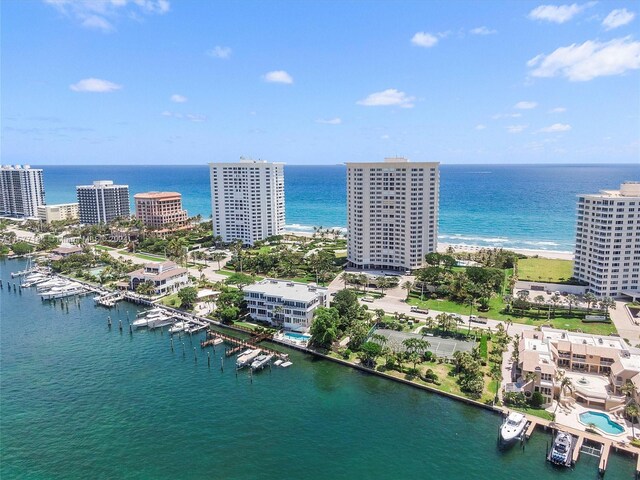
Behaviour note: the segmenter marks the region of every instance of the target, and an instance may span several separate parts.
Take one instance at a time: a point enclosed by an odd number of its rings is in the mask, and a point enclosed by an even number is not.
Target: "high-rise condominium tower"
[[[347,198],[348,250],[347,257],[349,266],[365,269],[402,271],[422,267],[425,254],[436,251],[438,226],[439,188],[439,163],[429,162],[411,162],[403,158],[386,158],[384,162],[370,163],[347,163]]]
[[[251,245],[255,242],[283,232],[285,220],[284,165],[280,163],[269,163],[265,161],[240,158],[238,163],[210,163],[210,172],[213,222],[213,236],[221,236],[224,242],[240,240],[246,245]]]
[[[117,218],[130,216],[129,191],[128,185],[114,185],[112,181],[104,180],[99,181],[94,181],[92,185],[77,186],[77,197],[79,206],[80,222],[83,224],[92,224],[107,223]]]
[[[15,166],[4,166],[0,167],[0,214],[15,216],[32,217],[37,217],[38,213],[38,206],[45,205],[45,195],[43,181],[43,169],[33,169],[28,165],[21,166],[16,164]]]
[[[578,196],[578,205],[574,268],[574,277],[589,284],[589,290],[599,297],[616,297],[639,289],[640,265],[640,182],[627,182],[622,184],[619,190],[604,190],[597,194],[583,194]]]

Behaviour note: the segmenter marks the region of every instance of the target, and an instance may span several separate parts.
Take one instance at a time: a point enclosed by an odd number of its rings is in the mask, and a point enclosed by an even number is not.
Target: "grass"
[[[114,248],[102,245],[96,245],[93,247],[97,250],[110,251],[117,250]]]
[[[553,283],[566,283],[573,275],[573,261],[569,260],[538,258],[518,259],[518,276],[520,280],[539,281],[543,281]]]
[[[175,293],[168,296],[162,298],[159,302],[164,305],[167,306],[175,308],[180,308],[182,303],[177,293]]]
[[[530,415],[545,419],[546,420],[553,421],[553,414],[545,410],[540,408],[522,407],[511,407],[507,407],[513,410],[519,411]]]
[[[583,322],[581,317],[569,314],[567,310],[557,310],[554,316],[547,320],[547,311],[544,309],[539,312],[535,309],[529,310],[523,315],[518,311],[513,310],[508,313],[503,313],[505,306],[501,297],[496,296],[491,298],[489,312],[479,312],[474,308],[473,313],[495,320],[503,321],[510,320],[517,323],[536,326],[546,324],[550,324],[555,328],[575,331],[580,330],[585,333],[604,335],[616,334],[616,329],[613,323],[607,323]],[[461,304],[445,299],[432,299],[421,301],[418,294],[412,292],[407,304],[443,312],[469,315],[469,306]]]
[[[234,325],[244,327],[249,329],[254,330],[259,327],[259,325],[252,323],[241,321],[236,321],[232,324]]]

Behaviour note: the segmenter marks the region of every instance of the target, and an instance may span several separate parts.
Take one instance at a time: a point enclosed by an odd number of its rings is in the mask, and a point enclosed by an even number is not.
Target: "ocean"
[[[439,241],[447,243],[545,250],[573,251],[575,230],[576,194],[595,193],[603,189],[617,189],[623,181],[640,180],[639,165],[592,165],[441,165]],[[211,215],[209,173],[207,165],[171,166],[43,166],[47,203],[75,202],[75,186],[102,179],[129,185],[131,194],[146,191],[177,191],[183,194],[183,204],[191,216],[199,214],[206,218]],[[346,169],[343,165],[323,166],[304,166],[286,165],[285,170],[286,220],[288,231],[312,231],[314,226],[345,228],[346,224]]]
[[[210,368],[198,342],[201,336],[175,338],[172,352],[168,333],[141,331],[129,335],[126,320],[135,318],[138,307],[121,303],[116,311],[95,307],[90,295],[66,308],[57,303],[42,302],[31,288],[19,293],[7,290],[11,272],[24,268],[23,260],[0,260],[0,331],[0,476],[1,480],[114,479],[162,480],[207,478],[240,480],[303,479],[400,479],[415,478],[456,480],[575,479],[597,478],[598,458],[583,454],[574,469],[559,470],[550,466],[544,457],[550,435],[537,430],[523,450],[517,446],[503,452],[495,447],[501,418],[487,411],[290,350],[293,365],[289,369],[273,368],[249,377],[245,370],[235,374],[233,357],[225,360],[224,372],[220,368],[221,347],[217,347]],[[636,460],[612,454],[606,473],[606,479],[633,480]],[[124,321],[124,333],[118,332],[118,320]],[[107,327],[107,315],[113,317],[113,328]]]

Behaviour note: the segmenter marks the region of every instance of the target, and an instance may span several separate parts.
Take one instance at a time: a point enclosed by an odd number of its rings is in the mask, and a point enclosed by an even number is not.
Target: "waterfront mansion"
[[[328,289],[302,283],[272,279],[268,278],[244,288],[245,299],[251,316],[254,320],[266,322],[274,326],[290,331],[305,333],[309,331],[313,318],[315,309],[320,306],[328,306]]]
[[[595,407],[608,411],[623,409],[626,400],[622,388],[629,379],[635,387],[634,396],[637,401],[640,387],[640,351],[630,347],[619,337],[593,335],[541,327],[540,331],[524,331],[519,343],[518,362],[514,374],[516,382],[508,385],[506,391],[521,391],[529,398],[535,391],[542,394],[545,406],[551,405],[554,398],[567,396],[588,407]],[[560,393],[560,378],[563,374],[571,379],[572,387]]]
[[[155,288],[155,294],[158,295],[170,293],[188,284],[188,274],[187,269],[178,266],[175,262],[169,261],[160,262],[146,263],[143,268],[129,273],[129,288],[135,292],[138,285],[145,282],[152,282]]]

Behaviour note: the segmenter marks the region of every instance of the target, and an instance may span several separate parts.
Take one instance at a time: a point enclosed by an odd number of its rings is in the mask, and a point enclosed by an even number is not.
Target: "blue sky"
[[[517,1],[254,1],[244,2],[172,0],[31,0],[1,2],[2,131],[1,162],[38,164],[202,164],[212,161],[233,161],[242,156],[296,164],[335,164],[351,161],[377,161],[386,156],[403,155],[413,160],[452,163],[619,163],[640,161],[640,80],[639,1],[556,3]]]

